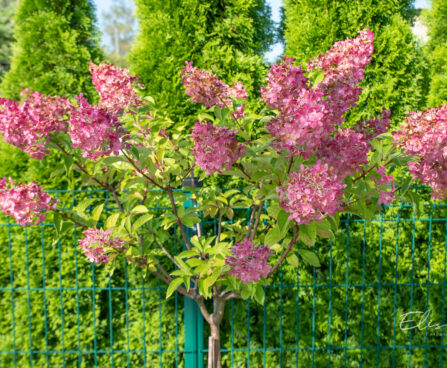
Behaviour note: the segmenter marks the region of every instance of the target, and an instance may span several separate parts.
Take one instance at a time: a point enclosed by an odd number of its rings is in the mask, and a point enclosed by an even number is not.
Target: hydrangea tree
[[[91,66],[92,80],[100,96],[99,103],[93,106],[81,95],[72,100],[25,91],[21,102],[2,99],[0,105],[0,132],[5,140],[37,158],[43,158],[51,149],[64,153],[66,171],[76,170],[82,174],[85,184],[98,186],[109,191],[116,202],[117,212],[102,215],[105,203],[100,203],[91,211],[92,200],[87,200],[71,210],[63,209],[35,183],[23,185],[4,178],[0,179],[0,208],[23,225],[40,224],[51,210],[56,230],[60,237],[76,225],[85,228],[79,247],[90,262],[104,264],[112,271],[118,258],[124,258],[168,285],[167,298],[175,291],[196,301],[211,330],[209,341],[209,367],[221,367],[219,329],[226,303],[233,298],[252,298],[262,304],[264,297],[263,287],[284,261],[296,267],[299,261],[295,252],[298,240],[311,247],[318,237],[333,238],[341,215],[350,213],[371,220],[384,204],[389,204],[395,199],[416,201],[415,193],[407,192],[413,177],[403,178],[397,188],[389,171],[409,163],[411,175],[434,187],[435,198],[446,197],[447,168],[444,148],[447,135],[447,107],[411,113],[400,130],[393,134],[387,133],[389,110],[373,120],[361,122],[353,129],[343,127],[344,115],[355,105],[362,88],[358,86],[373,52],[373,33],[364,29],[356,38],[338,42],[325,54],[312,59],[307,66],[294,66],[294,59],[286,59],[271,68],[260,94],[267,107],[257,116],[244,116],[244,100],[247,96],[242,84],[238,83],[231,87],[207,71],[199,70],[188,61],[182,72],[184,88],[191,100],[206,106],[189,135],[176,131],[171,121],[159,117],[151,107],[151,99],[138,97],[138,78],[130,75],[127,70],[104,64]],[[185,195],[178,191],[187,176],[203,179],[208,175],[230,175],[245,179],[246,187],[224,191],[214,188],[189,187],[194,206],[189,208],[182,204]],[[148,212],[151,188],[162,192],[170,209],[158,217]],[[233,218],[235,206],[251,208],[251,216],[248,221]],[[201,223],[209,217],[218,219],[216,235],[204,231]],[[310,250],[300,249],[298,253],[305,262],[318,266],[318,258]],[[172,235],[182,237],[186,249],[177,255],[172,252]],[[197,236],[188,237],[187,228],[196,229]]]

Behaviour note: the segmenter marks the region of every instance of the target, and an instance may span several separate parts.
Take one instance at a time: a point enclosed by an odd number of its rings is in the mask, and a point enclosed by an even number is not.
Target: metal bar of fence
[[[283,266],[272,284],[263,286],[266,294],[264,305],[259,306],[252,302],[231,301],[226,311],[230,323],[223,332],[222,348],[224,366],[347,367],[355,360],[360,367],[443,366],[447,346],[445,342],[447,267],[447,204],[425,205],[425,214],[419,218],[410,212],[408,205],[390,206],[369,224],[362,219],[347,217],[341,221],[342,229],[335,242],[320,243],[312,248],[323,260],[321,269],[302,265],[293,273]],[[0,224],[0,240],[5,239],[4,257],[9,259],[0,268],[0,289],[7,307],[0,317],[0,366],[101,366],[181,366],[194,355],[201,364],[208,350],[203,347],[203,327],[194,320],[187,321],[187,305],[176,295],[165,303],[163,297],[166,286],[143,278],[125,263],[115,278],[105,280],[102,268],[87,264],[74,245],[59,241],[53,247],[48,245],[52,231],[50,223],[24,228],[7,220]],[[400,328],[403,312],[433,311],[441,327],[433,333],[428,317],[423,323],[425,329],[418,330],[417,321],[408,321],[406,332]],[[71,196],[71,208],[76,204],[78,196],[109,196],[107,191],[54,191],[58,197]],[[157,201],[156,206],[148,208],[160,215],[166,208]],[[216,221],[205,221],[203,225],[212,231]],[[75,230],[72,241],[75,245],[79,236]],[[187,336],[195,329],[193,341]],[[177,248],[177,236],[172,247]]]

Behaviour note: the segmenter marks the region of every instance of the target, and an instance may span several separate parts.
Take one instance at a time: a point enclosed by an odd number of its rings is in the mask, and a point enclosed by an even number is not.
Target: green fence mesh
[[[446,325],[447,205],[434,203],[425,206],[417,217],[409,205],[388,206],[370,225],[357,218],[344,218],[335,242],[320,241],[313,247],[323,266],[316,269],[300,261],[298,269],[285,265],[266,289],[265,305],[236,300],[227,305],[222,330],[223,366],[231,367],[442,367],[447,353]],[[165,286],[151,277],[143,278],[140,270],[122,263],[110,278],[103,268],[92,265],[79,251],[76,244],[80,228],[53,245],[54,231],[51,223],[24,228],[0,216],[0,306],[0,367],[184,367],[186,354],[199,354],[206,360],[207,349],[196,347],[185,349],[183,297],[176,295],[165,301]],[[60,205],[70,207],[87,196],[108,200],[106,191],[54,191],[54,195],[60,197]],[[162,214],[163,204],[156,199],[152,210]],[[172,250],[183,247],[178,239],[173,236]],[[239,209],[239,216],[249,216],[248,210]],[[206,225],[212,233],[215,222]],[[205,325],[204,337],[209,335]]]

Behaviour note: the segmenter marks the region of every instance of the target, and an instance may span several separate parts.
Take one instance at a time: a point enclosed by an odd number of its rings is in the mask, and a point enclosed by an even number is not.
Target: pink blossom
[[[56,201],[48,195],[42,191],[43,187],[39,187],[36,182],[25,184],[17,185],[12,179],[0,178],[0,209],[7,215],[15,218],[18,223],[23,226],[26,226],[34,224],[38,225],[44,221],[46,217],[44,211],[54,210],[56,207]]]
[[[391,203],[395,197],[394,188],[395,190],[394,181],[394,177],[391,175],[387,175],[386,172],[385,166],[380,166],[376,171],[378,178],[373,177],[372,179],[376,184],[379,191],[380,189],[378,204],[383,204],[387,205]],[[391,188],[391,191],[386,190]]]
[[[232,118],[232,120],[237,120],[243,118],[244,118],[245,114],[245,104],[241,104],[243,105],[238,106],[235,110],[231,116]]]
[[[131,76],[129,71],[124,68],[118,68],[111,64],[107,64],[103,62],[99,65],[96,65],[91,61],[89,69],[92,76],[92,81],[100,97],[99,107],[110,112],[120,115],[126,107],[139,107],[143,103],[142,99],[138,97],[135,87],[139,78],[138,76]],[[140,84],[137,85],[141,88],[145,87]]]
[[[285,149],[292,155],[302,154],[305,158],[316,153],[322,146],[325,139],[329,137],[334,130],[334,126],[343,122],[343,115],[355,104],[361,91],[357,85],[363,77],[365,66],[370,62],[373,49],[372,44],[373,34],[367,30],[360,32],[359,37],[338,42],[325,54],[311,60],[308,66],[308,70],[320,69],[324,74],[323,81],[315,85],[306,77],[302,67],[294,67],[294,58],[285,58],[281,64],[272,66],[267,77],[267,86],[261,88],[262,99],[272,108],[279,110],[278,116],[267,123],[266,127],[276,139],[273,144],[280,150]]]
[[[384,108],[383,107],[381,117],[358,123],[353,129],[357,132],[362,133],[368,143],[369,142],[379,135],[385,133],[388,129],[390,125],[390,117],[391,111]]]
[[[192,66],[193,63],[187,61],[182,73],[183,79],[183,83],[185,86],[185,91],[187,95],[191,96],[190,100],[197,103],[203,103],[208,108],[218,105],[223,108],[229,106],[232,102],[230,98],[230,88],[209,71],[205,71]]]
[[[248,98],[248,95],[244,86],[241,82],[238,82],[234,84],[230,91],[230,93],[233,97],[245,99]]]
[[[245,238],[242,243],[236,243],[234,247],[231,250],[233,255],[226,259],[226,263],[230,268],[230,274],[233,276],[238,278],[245,284],[249,282],[257,282],[262,275],[265,279],[272,268],[268,263],[268,259],[272,254],[268,246],[262,245],[255,248],[254,244],[252,242]]]
[[[120,150],[125,146],[126,134],[128,133],[118,120],[116,115],[95,105],[90,105],[86,99],[81,95],[75,98],[78,102],[77,108],[72,111],[69,121],[68,133],[70,136],[74,147],[81,148],[83,156],[93,160],[99,157],[113,154],[118,155]]]
[[[278,187],[277,190],[280,200],[280,205],[290,214],[289,219],[294,220],[299,224],[309,224],[315,221],[319,222],[327,215],[333,215],[342,208],[341,198],[342,198],[345,185],[341,182],[340,178],[332,172],[328,165],[318,162],[310,168],[301,164],[300,172],[294,172],[289,175],[289,181],[286,187]]]
[[[212,126],[214,124],[202,122],[203,123],[196,122],[191,136],[195,144],[192,152],[198,165],[209,174],[216,172],[222,172],[222,170],[228,170],[239,158],[245,154],[245,147],[239,144],[235,135],[238,132],[222,126]]]
[[[22,102],[18,102],[7,99],[0,99],[0,131],[5,141],[19,148],[23,151],[29,154],[33,158],[43,159],[44,156],[50,152],[45,147],[51,134],[66,131],[66,125],[63,119],[72,107],[66,98],[54,97],[46,97],[38,92],[31,93],[27,90],[23,90],[21,95],[25,97]]]
[[[362,89],[361,87],[356,86],[364,77],[364,68],[370,63],[373,50],[373,46],[374,34],[367,29],[359,32],[359,36],[355,38],[337,42],[332,47],[326,54],[322,54],[308,62],[308,70],[320,69],[325,73],[323,81],[319,85],[314,87],[323,92],[326,97],[324,103],[327,109],[327,117],[333,124],[340,124],[343,120],[343,116],[351,107],[355,106]]]
[[[112,229],[105,231],[101,229],[89,228],[82,234],[86,237],[78,242],[84,254],[89,260],[90,262],[101,263],[108,263],[110,259],[109,257],[110,253],[123,250],[126,248],[123,245],[124,241],[117,237],[111,238],[110,236],[113,230]]]
[[[360,133],[356,133],[350,129],[340,129],[336,131],[335,135],[324,140],[324,143],[318,152],[317,155],[322,162],[326,163],[335,170],[339,178],[343,180],[346,176],[353,175],[359,171],[362,165],[368,164],[367,153],[368,155],[368,146],[362,134]]]
[[[447,166],[446,162],[447,154],[447,105],[444,104],[437,108],[428,109],[424,111],[413,112],[407,117],[400,130],[394,134],[395,144],[403,149],[406,154],[416,157],[418,161],[409,163],[409,169],[414,178],[420,179],[423,183],[431,186],[433,190],[432,195],[434,199],[442,199],[447,198]]]

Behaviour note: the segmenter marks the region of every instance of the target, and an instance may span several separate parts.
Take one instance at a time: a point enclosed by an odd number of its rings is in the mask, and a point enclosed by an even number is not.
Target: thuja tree
[[[104,64],[91,64],[92,79],[100,97],[98,104],[92,105],[81,95],[72,100],[61,97],[47,97],[37,92],[28,93],[22,102],[4,99],[0,103],[0,131],[8,142],[37,158],[42,158],[54,149],[65,155],[67,173],[75,170],[81,173],[86,182],[108,190],[116,203],[116,213],[103,214],[105,203],[83,202],[72,210],[62,209],[37,183],[19,184],[5,177],[0,180],[0,208],[22,225],[38,224],[51,215],[59,236],[71,231],[75,225],[85,229],[79,247],[91,262],[102,264],[112,272],[118,259],[122,258],[168,285],[167,298],[176,291],[196,302],[210,327],[208,363],[210,367],[220,367],[220,328],[226,303],[232,299],[253,299],[262,304],[264,297],[263,288],[284,261],[296,266],[299,261],[295,252],[298,240],[311,247],[318,237],[333,238],[342,214],[352,214],[371,220],[384,204],[389,204],[395,199],[415,202],[418,198],[408,190],[413,177],[431,185],[435,199],[447,197],[447,175],[443,149],[446,141],[447,107],[410,113],[398,132],[387,134],[388,118],[360,122],[352,129],[343,127],[345,113],[355,104],[362,89],[358,85],[373,54],[373,34],[366,29],[356,38],[338,42],[326,53],[313,59],[306,66],[295,67],[292,58],[272,67],[261,90],[262,101],[267,105],[262,117],[245,116],[243,103],[248,94],[241,83],[229,86],[210,72],[198,69],[189,61],[181,72],[185,91],[192,101],[206,106],[209,110],[200,116],[188,140],[175,132],[168,134],[165,129],[170,123],[151,112],[150,100],[138,97],[138,78],[131,76],[127,70]],[[223,192],[214,188],[193,186],[189,188],[194,205],[185,209],[179,189],[187,176],[203,179],[210,175],[226,175],[244,178],[247,187]],[[149,213],[149,191],[152,187],[165,194],[166,207],[159,217]],[[411,174],[396,187],[390,170],[408,165]],[[246,222],[233,219],[235,206],[252,208],[252,217]],[[311,250],[299,249],[301,260],[318,266],[319,260]],[[216,235],[205,231],[200,225],[210,217],[217,220]],[[177,255],[173,253],[172,235],[183,238],[185,250]],[[191,238],[187,236],[186,228],[195,228],[198,234]],[[268,213],[262,211],[268,201]]]
[[[388,1],[338,0],[320,1],[308,0],[285,0],[283,11],[283,29],[286,55],[296,57],[299,63],[303,63],[329,49],[330,45],[337,40],[353,36],[359,28],[367,27],[375,33],[375,50],[371,64],[366,67],[364,80],[362,82],[363,90],[356,107],[349,112],[347,120],[353,124],[360,120],[377,115],[383,107],[391,110],[391,118],[393,122],[398,122],[408,110],[424,108],[428,85],[428,71],[422,51],[417,47],[408,19],[413,8],[411,0]]]
[[[426,46],[427,57],[430,63],[431,81],[428,102],[429,106],[437,106],[447,100],[447,14],[447,1],[443,0],[432,0],[432,9],[428,10],[424,13],[424,20],[428,27],[429,40]]]
[[[270,9],[265,0],[237,0],[229,2],[220,1],[178,0],[169,1],[157,0],[136,0],[136,15],[139,20],[139,32],[129,57],[131,70],[140,76],[142,81],[146,86],[146,93],[151,96],[168,111],[172,119],[184,121],[197,110],[196,106],[188,102],[183,91],[178,71],[184,64],[184,60],[191,60],[200,68],[213,68],[218,77],[224,77],[228,80],[241,80],[249,92],[257,93],[267,70],[262,57],[272,43],[274,37]]]
[[[12,23],[13,15],[15,7],[15,1],[5,0],[1,0],[0,5],[2,11],[0,15],[0,80],[4,73],[9,69],[11,53],[11,44],[13,40],[13,27]]]
[[[16,7],[16,13],[14,19],[14,37],[15,41],[10,70],[5,74],[0,87],[0,96],[16,99],[20,97],[21,90],[26,88],[45,94],[72,97],[82,92],[90,99],[95,99],[96,93],[88,70],[90,59],[98,62],[103,57],[98,44],[95,25],[94,8],[91,2],[87,0],[64,0],[56,1],[40,0],[36,1],[22,0]],[[63,178],[49,179],[61,157],[50,158],[43,161],[30,160],[18,150],[0,143],[0,159],[3,163],[0,168],[0,175],[14,176],[20,180],[37,179],[49,184],[52,180],[54,187],[66,187],[70,185]]]
[[[46,94],[55,94],[67,96],[73,96],[82,92],[88,96],[93,96],[94,89],[89,78],[88,66],[91,59],[97,62],[103,57],[98,46],[96,31],[94,24],[94,8],[90,0],[62,0],[58,1],[42,0],[22,0],[17,6],[14,22],[14,38],[17,42],[14,46],[10,69],[5,75],[0,86],[1,96],[16,99],[20,97],[20,91],[26,88]]]

